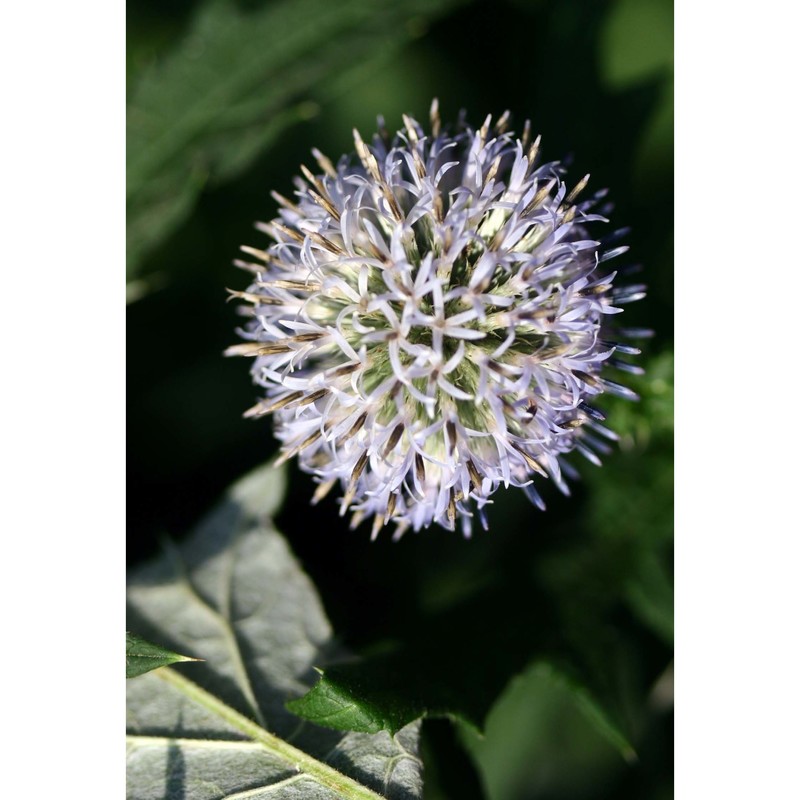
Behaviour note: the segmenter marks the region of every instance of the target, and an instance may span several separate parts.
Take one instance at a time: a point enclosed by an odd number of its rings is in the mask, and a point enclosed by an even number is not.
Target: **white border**
[[[773,3],[683,2],[676,13],[676,363],[677,367],[676,516],[676,798],[800,798],[800,771],[797,766],[800,695],[798,679],[798,494],[795,351],[800,314],[797,287],[800,259],[795,241],[798,165],[797,16],[792,5]]]
[[[795,766],[800,705],[795,644],[798,638],[797,427],[795,420],[798,246],[795,242],[794,197],[798,172],[797,47],[791,4],[682,1],[676,14],[676,178],[677,526],[676,794],[677,798],[800,797],[800,771]],[[0,318],[4,360],[2,401],[3,529],[2,579],[4,716],[15,747],[13,767],[4,772],[4,790],[11,797],[35,788],[40,796],[59,796],[63,786],[102,786],[101,797],[122,777],[122,696],[121,661],[124,482],[124,7],[118,3],[9,5],[0,28],[0,71],[4,112],[1,164],[3,297]]]
[[[96,2],[15,4],[4,6],[0,28],[0,94],[3,110],[0,158],[2,300],[0,304],[0,332],[3,356],[2,423],[2,556],[0,560],[0,607],[3,613],[2,654],[3,715],[7,749],[3,782],[3,796],[62,797],[72,790],[95,797],[124,796],[124,767],[122,650],[124,618],[124,454],[125,362],[124,305],[125,33],[124,4]]]

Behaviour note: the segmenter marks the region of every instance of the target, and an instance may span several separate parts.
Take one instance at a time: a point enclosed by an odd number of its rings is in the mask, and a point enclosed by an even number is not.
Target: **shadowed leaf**
[[[191,671],[191,683],[169,670],[155,671],[128,683],[128,796],[137,800],[219,797],[247,791],[250,798],[330,800],[335,797],[413,799],[421,795],[421,764],[416,754],[419,724],[409,725],[393,737],[386,734],[336,733],[299,721],[284,708],[285,699],[306,692],[312,677],[312,664],[335,657],[330,627],[314,589],[267,515],[275,511],[283,492],[283,473],[265,467],[237,483],[226,499],[184,544],[132,574],[128,595],[129,626],[180,651],[197,653],[207,659]],[[336,791],[314,776],[313,771],[254,740],[250,728],[281,739],[326,768],[332,766],[362,789]],[[198,788],[205,785],[218,787],[207,796]],[[181,690],[181,686],[197,687],[195,691]]]

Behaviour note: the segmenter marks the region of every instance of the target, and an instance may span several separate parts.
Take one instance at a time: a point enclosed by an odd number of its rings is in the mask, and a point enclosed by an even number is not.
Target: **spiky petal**
[[[607,222],[599,205],[603,192],[581,201],[588,175],[570,190],[558,163],[536,164],[539,140],[528,146],[528,124],[521,140],[506,130],[507,113],[492,127],[489,117],[477,131],[462,121],[452,130],[441,129],[436,103],[431,112],[432,136],[410,117],[393,139],[377,134],[368,146],[355,131],[355,156],[343,157],[336,166],[315,150],[320,173],[304,168],[292,202],[278,195],[280,218],[260,227],[276,241],[266,250],[241,248],[257,261],[236,262],[256,275],[246,292],[232,292],[247,303],[251,320],[241,334],[248,342],[230,347],[228,354],[254,356],[253,377],[266,391],[266,399],[246,413],[250,416],[273,415],[284,461],[296,455],[303,469],[319,477],[319,498],[337,484],[342,486],[341,513],[353,509],[355,522],[372,516],[374,536],[391,520],[399,533],[437,523],[452,530],[459,519],[466,534],[499,485],[521,486],[538,506],[543,504],[532,482],[548,475],[564,491],[563,456],[575,449],[594,463],[605,448],[599,437],[614,438],[591,403],[605,391],[633,398],[633,393],[605,377],[610,362],[623,369],[610,319],[622,304],[644,296],[641,285],[617,290],[605,262],[627,250],[589,236],[588,225]],[[639,352],[628,345],[619,352]]]

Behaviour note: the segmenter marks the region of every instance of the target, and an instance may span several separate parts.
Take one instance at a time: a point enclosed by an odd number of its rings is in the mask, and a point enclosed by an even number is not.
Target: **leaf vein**
[[[191,578],[187,565],[173,544],[169,542],[168,550],[173,561],[180,584],[214,619],[220,628],[231,656],[232,664],[237,677],[238,686],[256,719],[261,727],[266,728],[266,724],[263,714],[255,697],[234,629],[230,621],[220,610],[216,608],[199,592]]]
[[[305,774],[298,774],[272,784],[266,784],[262,786],[247,790],[226,795],[220,800],[246,800],[246,798],[256,797],[261,794],[267,793],[304,780],[312,780]]]

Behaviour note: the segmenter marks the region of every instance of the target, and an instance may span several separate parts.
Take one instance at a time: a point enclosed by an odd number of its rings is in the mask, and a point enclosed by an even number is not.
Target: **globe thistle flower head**
[[[247,291],[230,293],[249,304],[242,309],[250,320],[240,332],[246,342],[227,349],[226,354],[254,356],[252,374],[267,396],[245,416],[273,415],[283,461],[293,457],[320,482],[315,501],[339,484],[341,513],[353,510],[353,525],[372,517],[373,537],[390,521],[398,534],[436,524],[470,533],[475,514],[485,523],[485,506],[500,485],[522,487],[535,504],[544,507],[535,484],[547,477],[567,493],[564,474],[575,474],[563,457],[574,451],[596,463],[606,440],[615,438],[592,403],[603,392],[636,397],[606,374],[612,369],[639,370],[617,357],[640,352],[618,340],[644,331],[614,331],[611,321],[623,304],[643,297],[642,286],[615,287],[608,261],[628,249],[614,244],[620,232],[599,240],[588,229],[605,221],[601,192],[581,201],[588,175],[569,189],[559,163],[538,164],[539,138],[531,143],[529,123],[519,138],[507,129],[509,113],[474,130],[463,117],[451,130],[442,129],[435,101],[428,133],[414,120],[404,116],[404,128],[392,137],[382,124],[369,145],[355,132],[355,155],[342,157],[336,165],[316,150],[317,172],[303,167],[293,201],[274,194],[281,206],[279,219],[260,226],[275,242],[265,250],[242,247],[256,261],[236,263],[255,275]]]

